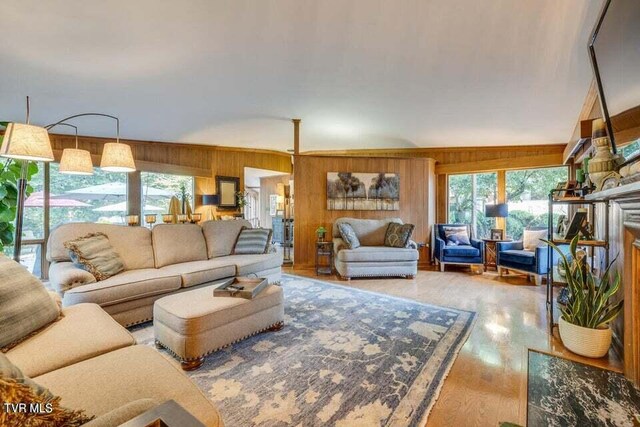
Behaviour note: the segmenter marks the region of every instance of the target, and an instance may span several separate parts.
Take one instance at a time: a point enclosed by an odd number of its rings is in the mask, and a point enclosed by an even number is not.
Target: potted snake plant
[[[561,315],[559,321],[559,328],[560,336],[565,347],[575,353],[586,357],[599,358],[606,355],[611,344],[612,332],[609,325],[621,312],[623,305],[623,300],[615,301],[611,299],[620,290],[621,280],[619,272],[611,273],[613,262],[609,264],[603,274],[599,277],[593,273],[587,264],[585,256],[580,256],[577,251],[579,235],[571,241],[570,248],[571,258],[568,258],[553,242],[545,241],[559,254],[561,266],[565,269],[567,285],[569,296],[567,304],[561,308]]]

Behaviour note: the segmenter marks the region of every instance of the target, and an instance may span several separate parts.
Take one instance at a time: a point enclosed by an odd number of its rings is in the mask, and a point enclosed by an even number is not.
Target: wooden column
[[[296,119],[292,119],[292,121],[294,125],[294,155],[298,155],[300,152],[300,134],[299,132],[301,119],[295,118]]]
[[[141,171],[135,171],[127,174],[127,215],[141,215]]]
[[[497,170],[497,202],[498,204],[507,202],[506,181],[506,170]],[[497,228],[505,230],[505,238],[506,236],[506,218],[496,218]]]

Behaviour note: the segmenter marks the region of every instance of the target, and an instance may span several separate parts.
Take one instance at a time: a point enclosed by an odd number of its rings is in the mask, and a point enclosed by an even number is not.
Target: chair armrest
[[[498,253],[502,251],[511,250],[523,250],[523,241],[515,241],[513,242],[497,242],[496,247],[496,249]]]
[[[536,247],[536,267],[537,272],[542,273],[546,273],[548,268],[548,251],[552,251],[552,266],[557,265],[561,259],[560,254],[555,250],[551,248],[547,245]],[[560,245],[559,248],[570,262],[571,261],[570,250],[569,245]]]
[[[348,249],[348,246],[345,241],[341,238],[333,238],[333,248],[334,254],[338,255],[337,254],[340,250],[344,249]]]
[[[444,240],[443,239],[439,237],[435,237],[434,257],[435,257],[440,260],[442,259],[442,255],[443,255],[442,251],[446,245]]]
[[[479,249],[481,258],[484,259],[484,256],[485,242],[481,240],[471,238],[470,240],[471,246],[475,247],[475,248]]]
[[[71,262],[53,262],[49,269],[49,274],[50,284],[53,289],[61,295],[65,292],[75,287],[96,282],[95,277],[90,273],[73,265]]]

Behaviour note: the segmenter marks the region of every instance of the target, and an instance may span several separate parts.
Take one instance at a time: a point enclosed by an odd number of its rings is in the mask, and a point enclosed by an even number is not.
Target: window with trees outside
[[[507,236],[515,240],[521,240],[524,231],[527,227],[548,227],[548,197],[550,190],[556,187],[559,182],[566,182],[568,178],[568,167],[556,167],[510,171],[506,171],[506,186],[509,215],[507,219]],[[557,224],[559,215],[566,214],[566,205],[557,205],[554,209],[554,224]]]
[[[59,174],[59,164],[53,162],[50,166],[50,228],[52,229],[61,224],[76,222],[86,222],[124,224],[124,217],[127,212],[127,175],[123,173],[110,173],[94,167],[94,175],[79,175]]]
[[[183,199],[193,210],[194,186],[195,182],[194,177],[181,175],[167,174],[148,172],[141,172],[141,177],[142,221],[145,221],[145,215],[150,215],[157,214],[156,223],[160,223],[162,214],[169,213],[169,205],[172,197],[177,197],[181,203],[182,209],[186,209],[186,206],[182,206]]]
[[[485,204],[496,204],[497,196],[497,172],[487,173],[452,175],[449,176],[449,191],[448,223],[471,224],[474,237],[479,238],[489,237],[491,228],[495,228],[495,219],[485,217]]]
[[[40,162],[36,163],[32,163],[29,167],[38,167],[38,172],[30,178],[29,184],[30,195],[25,199],[24,208],[22,242],[20,257],[20,261],[29,271],[37,276],[41,276],[41,265],[44,241],[44,232],[45,228],[44,219],[44,164]],[[14,246],[5,248],[5,254],[11,256],[13,253]]]

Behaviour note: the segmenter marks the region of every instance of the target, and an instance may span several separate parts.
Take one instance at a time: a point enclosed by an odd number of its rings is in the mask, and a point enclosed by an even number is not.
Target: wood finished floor
[[[338,279],[334,276],[315,276],[315,271],[284,269],[289,273],[325,280],[343,285],[402,297],[433,304],[474,311],[478,314],[475,326],[454,364],[427,422],[427,427],[452,426],[497,426],[500,421],[508,421],[526,425],[526,412],[527,350],[530,348],[618,371],[622,365],[612,351],[608,357],[598,360],[586,359],[568,352],[557,337],[548,334],[544,286],[537,287],[520,276],[498,277],[496,273],[473,274],[463,269],[443,272],[433,271],[420,271],[415,279],[353,279],[349,282]]]

